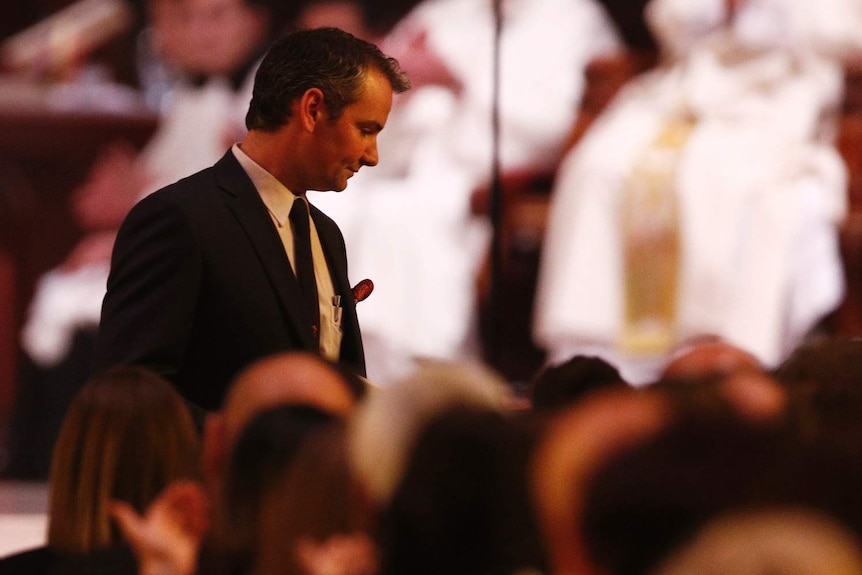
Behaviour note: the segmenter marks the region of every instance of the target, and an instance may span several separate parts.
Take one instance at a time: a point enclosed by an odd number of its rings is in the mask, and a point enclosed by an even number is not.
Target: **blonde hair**
[[[83,553],[112,546],[120,537],[111,522],[109,510],[112,499],[125,500],[142,513],[155,496],[172,480],[196,476],[200,439],[188,409],[178,392],[157,374],[140,367],[117,367],[89,381],[78,393],[69,408],[54,447],[49,483],[49,515],[48,544],[59,551]]]
[[[691,541],[669,556],[653,571],[653,575],[687,575],[691,573],[706,575],[772,575],[862,575],[862,550],[856,537],[846,524],[831,516],[814,509],[799,507],[775,507],[759,509],[731,511],[712,520],[703,527]]]

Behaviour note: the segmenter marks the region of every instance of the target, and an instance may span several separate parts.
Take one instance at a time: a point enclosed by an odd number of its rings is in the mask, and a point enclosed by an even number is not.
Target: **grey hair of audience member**
[[[435,415],[452,406],[472,406],[498,410],[505,410],[511,400],[510,388],[502,377],[492,370],[479,364],[467,363],[427,362],[410,375],[386,387],[373,390],[348,421],[348,459],[355,477],[372,506],[382,506],[389,500],[400,481],[416,439],[426,423]]]

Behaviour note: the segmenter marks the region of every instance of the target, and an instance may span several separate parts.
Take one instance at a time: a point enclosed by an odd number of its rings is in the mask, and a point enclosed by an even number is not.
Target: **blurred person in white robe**
[[[395,99],[386,130],[378,144],[388,161],[373,173],[360,174],[351,181],[352,196],[333,199],[317,193],[309,199],[337,220],[351,249],[348,255],[352,275],[373,279],[376,291],[360,308],[369,378],[383,385],[415,369],[415,359],[478,359],[476,278],[488,250],[491,231],[489,221],[470,212],[472,192],[490,183],[492,167],[492,122],[495,16],[492,0],[423,0],[382,39],[382,47],[399,60],[410,75],[415,88]],[[584,86],[583,69],[593,58],[620,45],[619,36],[602,8],[591,0],[503,0],[501,7],[499,110],[501,136],[499,143],[501,172],[540,172],[554,169],[575,119]]]
[[[11,426],[10,474],[36,478],[45,475],[51,447],[69,401],[89,373],[92,351],[107,283],[113,242],[124,216],[138,200],[159,188],[216,162],[230,146],[245,134],[244,118],[258,61],[282,27],[281,14],[268,0],[149,0],[147,41],[168,84],[158,91],[159,121],[156,131],[140,152],[120,142],[109,146],[99,154],[85,181],[70,195],[71,212],[83,235],[62,263],[39,278],[20,336],[24,356],[16,384],[15,412]],[[32,416],[38,410],[43,417]]]
[[[639,386],[654,381],[678,345],[703,335],[718,336],[754,354],[765,366],[776,366],[843,299],[843,269],[838,244],[838,227],[846,211],[847,171],[834,144],[836,114],[843,96],[842,58],[858,49],[862,27],[851,28],[846,22],[862,19],[862,4],[849,0],[652,0],[645,14],[664,50],[661,66],[632,80],[618,95],[581,142],[565,158],[556,176],[537,292],[533,336],[554,365],[576,354],[593,353],[615,364],[627,381]],[[619,211],[637,164],[658,142],[672,155],[667,187],[674,190],[678,225],[678,261],[672,337],[647,351],[625,345],[624,241]]]

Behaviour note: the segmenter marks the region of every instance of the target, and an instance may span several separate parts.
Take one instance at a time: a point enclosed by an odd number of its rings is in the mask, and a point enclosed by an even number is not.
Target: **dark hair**
[[[575,355],[562,364],[549,366],[539,372],[531,382],[529,390],[532,407],[538,410],[552,410],[572,405],[590,392],[595,390],[627,385],[617,368],[602,358],[594,356]]]
[[[252,98],[246,118],[246,125],[249,130],[273,131],[285,123],[290,114],[290,104],[311,88],[319,88],[323,93],[328,112],[332,118],[338,118],[346,106],[358,100],[368,69],[378,69],[386,76],[394,92],[399,93],[409,89],[411,83],[396,60],[385,55],[374,45],[336,28],[318,28],[290,33],[274,43],[259,66],[255,79]]]
[[[816,339],[798,347],[775,371],[775,377],[786,391],[789,401],[788,411],[793,426],[804,440],[816,443],[824,441],[837,442],[859,454],[859,437],[862,430],[862,357],[862,338],[837,336]]]
[[[220,514],[214,530],[216,541],[223,552],[231,573],[246,573],[250,567],[254,544],[259,533],[259,525],[262,501],[266,493],[273,489],[293,462],[307,439],[315,432],[337,421],[336,417],[313,406],[288,404],[274,407],[258,414],[243,428],[233,448],[226,477],[219,509]]]
[[[321,544],[333,537],[361,533],[361,517],[357,515],[352,481],[348,463],[343,422],[335,421],[331,425],[313,431],[303,442],[290,465],[272,486],[262,496],[259,535],[256,539],[256,545],[251,572],[278,575],[302,575],[308,572],[302,566],[298,551],[300,540],[311,540]]]
[[[381,550],[381,575],[408,573],[416,575],[437,573],[485,575],[506,574],[528,568],[540,570],[545,566],[536,521],[529,502],[526,469],[534,441],[532,430],[521,422],[484,408],[454,406],[444,411],[428,422],[417,439],[404,474],[387,507],[383,509],[378,527]]]
[[[691,411],[677,415],[679,419],[654,437],[623,450],[593,473],[582,496],[584,507],[580,511],[580,529],[588,556],[598,570],[621,575],[647,575],[668,554],[683,544],[711,519],[728,512],[761,509],[786,505],[803,506],[830,514],[859,534],[862,502],[858,489],[860,466],[835,452],[801,444],[782,427],[752,423],[734,414]]]

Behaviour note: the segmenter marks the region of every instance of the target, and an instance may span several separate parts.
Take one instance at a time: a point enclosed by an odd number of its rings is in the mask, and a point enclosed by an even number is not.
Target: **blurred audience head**
[[[687,575],[693,573],[709,575],[850,575],[862,573],[862,555],[857,538],[840,522],[833,517],[810,509],[787,506],[726,513],[706,523],[691,540],[672,553],[653,571],[651,575]]]
[[[656,385],[659,389],[671,393],[674,398],[683,402],[698,403],[702,409],[708,403],[719,404],[753,420],[781,419],[785,414],[787,399],[783,388],[761,364],[754,355],[734,345],[718,339],[708,338],[692,342],[680,348],[668,363]]]
[[[703,338],[686,343],[678,348],[664,369],[662,377],[666,379],[693,379],[719,375],[723,376],[738,373],[764,373],[764,368],[759,360],[751,353],[739,347],[718,338]]]
[[[800,346],[776,369],[775,376],[783,387],[788,397],[788,413],[790,424],[806,442],[821,444],[827,442],[831,445],[860,454],[862,430],[862,339],[853,337],[834,337],[818,339]]]
[[[264,494],[261,507],[260,530],[252,573],[256,575],[304,575],[318,573],[349,573],[357,575],[375,575],[377,571],[376,550],[364,530],[353,497],[353,484],[346,456],[344,429],[340,421],[323,429],[317,430],[304,441],[290,464],[273,487]]]
[[[314,354],[303,352],[283,352],[259,359],[240,372],[233,381],[225,396],[220,411],[207,416],[204,441],[203,470],[211,489],[216,491],[229,460],[229,455],[241,430],[257,413],[276,406],[289,404],[310,406],[337,417],[344,417],[353,410],[357,402],[366,393],[366,384],[356,376]]]
[[[732,412],[686,410],[679,412],[660,432],[628,446],[597,468],[589,479],[582,513],[575,517],[583,536],[588,568],[585,572],[621,575],[647,575],[710,521],[725,514],[785,506],[809,508],[831,516],[858,535],[860,522],[859,466],[831,454],[804,448],[783,426],[753,421]]]
[[[116,367],[88,381],[72,401],[63,423],[54,449],[49,482],[50,494],[48,540],[50,546],[62,551],[81,553],[109,547],[121,539],[109,516],[111,499],[126,501],[141,513],[168,483],[176,479],[196,477],[199,452],[199,436],[184,401],[172,386],[154,373],[139,367]]]
[[[529,392],[532,408],[536,410],[551,410],[568,406],[595,390],[627,385],[616,367],[600,357],[577,355],[562,364],[547,367],[540,371],[530,384]]]
[[[380,509],[386,505],[400,482],[416,438],[428,421],[441,411],[456,405],[480,407],[495,410],[506,410],[511,402],[510,388],[500,375],[480,364],[440,362],[431,361],[423,364],[411,374],[369,394],[349,420],[348,439],[348,454],[351,467],[367,504],[373,509]]]
[[[402,478],[380,516],[378,538],[381,548],[381,575],[406,573],[425,574],[447,573],[452,575],[509,574],[527,569],[542,569],[544,565],[537,529],[527,489],[526,465],[534,438],[518,417],[485,407],[455,406],[443,410],[423,427],[409,456]]]
[[[549,572],[559,575],[583,575],[591,573],[592,563],[584,542],[582,519],[587,502],[587,490],[594,473],[617,454],[652,437],[669,424],[673,413],[672,403],[665,394],[625,387],[596,391],[570,407],[552,416],[541,436],[529,464],[530,493],[535,506]]]
[[[256,542],[260,535],[260,520],[263,500],[282,482],[310,436],[338,421],[338,416],[307,404],[286,404],[270,408],[255,415],[241,431],[232,451],[220,499],[216,506],[218,516],[214,524],[214,541],[225,554],[230,573],[246,573],[250,571]]]

